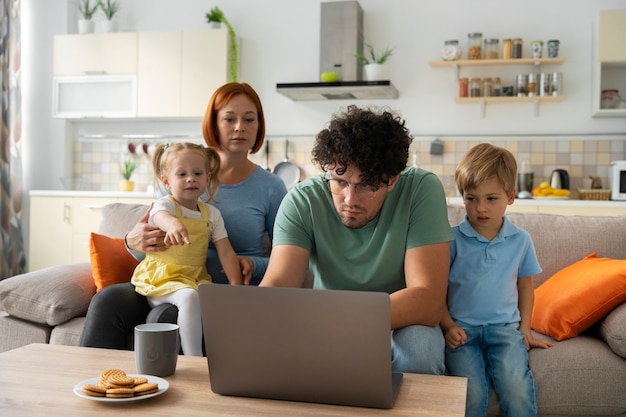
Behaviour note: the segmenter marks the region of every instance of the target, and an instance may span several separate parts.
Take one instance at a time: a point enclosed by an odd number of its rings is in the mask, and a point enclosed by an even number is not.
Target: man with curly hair
[[[448,222],[445,197],[441,182],[434,174],[421,169],[407,166],[409,147],[413,139],[401,118],[388,110],[366,109],[350,106],[341,113],[334,115],[327,128],[318,133],[312,152],[313,160],[324,173],[300,183],[284,198],[276,218],[272,254],[261,286],[301,287],[309,271],[313,274],[314,288],[386,292],[390,295],[391,317],[392,369],[397,372],[444,374],[444,339],[438,325],[445,305],[452,233]]]

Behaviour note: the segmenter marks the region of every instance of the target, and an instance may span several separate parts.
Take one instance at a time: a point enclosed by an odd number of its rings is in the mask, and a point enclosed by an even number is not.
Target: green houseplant
[[[238,80],[239,61],[238,54],[238,45],[235,32],[232,26],[217,5],[206,14],[207,23],[223,23],[227,28],[229,35],[229,51],[228,55],[229,65],[229,74],[228,81],[237,82]]]
[[[119,12],[120,8],[120,4],[114,0],[107,0],[103,1],[99,0],[98,5],[108,20],[112,20],[115,15]]]
[[[129,156],[120,164],[120,172],[123,178],[120,182],[119,186],[121,191],[133,191],[134,187],[134,182],[130,180],[131,177],[134,171],[138,168],[138,164],[137,160]]]
[[[82,34],[85,33],[90,33],[94,31],[94,22],[92,18],[97,11],[99,7],[99,0],[98,0],[93,3],[89,0],[79,0],[78,7],[81,16],[78,20],[78,32]]]
[[[366,43],[365,45],[369,51],[367,56],[361,53],[355,54],[356,58],[364,65],[367,81],[376,81],[388,79],[388,70],[386,65],[387,61],[392,54],[395,48],[386,47],[383,52],[377,55],[372,45]]]

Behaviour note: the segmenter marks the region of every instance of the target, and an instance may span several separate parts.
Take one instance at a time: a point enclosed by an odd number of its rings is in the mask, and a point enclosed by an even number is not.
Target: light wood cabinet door
[[[119,32],[113,33],[70,35],[58,35],[54,37],[54,76],[63,76],[96,74],[101,75],[120,75],[137,74],[137,32]]]
[[[72,263],[73,259],[72,240],[72,197],[31,197],[30,206],[29,256],[28,263],[30,271],[36,270],[54,265]]]
[[[182,34],[181,81],[181,102],[180,117],[203,117],[209,100],[214,91],[227,80],[228,72],[228,38],[226,29],[213,29],[209,30],[185,31]]]
[[[622,62],[626,64],[626,9],[622,10],[605,10],[600,12],[599,23],[599,60],[602,62]]]
[[[138,88],[137,101],[137,117],[169,117],[176,116],[180,113],[181,44],[182,32],[139,32],[139,42],[137,82]]]

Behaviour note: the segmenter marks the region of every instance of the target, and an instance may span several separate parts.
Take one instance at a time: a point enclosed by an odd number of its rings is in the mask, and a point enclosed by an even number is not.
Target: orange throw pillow
[[[92,272],[97,292],[107,286],[118,283],[129,282],[135,268],[139,262],[127,251],[123,238],[113,238],[95,233],[91,233],[90,240],[90,256],[92,268]]]
[[[535,330],[559,341],[574,337],[591,326],[615,308],[626,300],[626,260],[619,260],[607,258],[598,258],[595,252],[583,259],[563,269],[534,290],[535,299],[531,327]]]

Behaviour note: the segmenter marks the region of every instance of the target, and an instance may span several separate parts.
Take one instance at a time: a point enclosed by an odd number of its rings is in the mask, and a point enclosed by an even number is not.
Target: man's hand
[[[244,256],[238,256],[238,258],[244,283],[244,285],[249,285],[254,271],[254,264],[251,258]]]
[[[133,250],[141,252],[158,252],[167,249],[163,242],[165,233],[158,228],[150,226],[148,223],[149,214],[152,207],[152,203],[148,210],[139,220],[132,230],[127,233],[126,240],[127,245]]]

